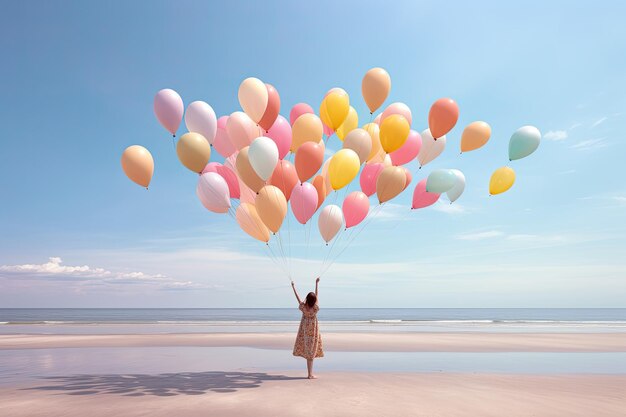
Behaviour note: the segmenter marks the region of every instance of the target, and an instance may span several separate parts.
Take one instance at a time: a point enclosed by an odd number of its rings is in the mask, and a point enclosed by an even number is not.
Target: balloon
[[[358,115],[355,110],[351,105],[350,105],[348,114],[346,118],[342,124],[337,128],[336,133],[338,137],[343,141],[347,134],[358,127]]]
[[[347,195],[343,202],[342,206],[343,214],[345,218],[346,228],[349,228],[357,225],[363,221],[367,215],[369,210],[369,199],[367,195],[359,191],[354,191]]]
[[[337,205],[326,205],[321,212],[318,219],[318,225],[320,233],[325,242],[327,243],[334,238],[341,228],[343,224],[343,216],[342,211]]]
[[[257,137],[249,147],[248,153],[249,161],[256,174],[264,181],[268,180],[272,174],[278,162],[278,147],[272,139],[265,137]]]
[[[305,182],[294,187],[291,194],[290,204],[293,213],[296,218],[301,224],[305,224],[310,219],[317,209],[318,200],[318,196],[316,188],[311,183]]]
[[[335,132],[335,131],[323,123],[323,134],[328,138],[334,134]]]
[[[361,173],[360,180],[360,185],[363,192],[368,196],[373,195],[376,191],[376,186],[377,180],[379,175],[385,167],[382,163],[374,163],[372,164],[366,164],[363,169]]]
[[[388,117],[381,123],[380,130],[380,142],[383,149],[386,153],[390,153],[400,148],[405,142],[410,132],[410,127],[406,117],[395,114]]]
[[[222,176],[226,182],[228,186],[230,198],[239,199],[241,194],[239,184],[239,179],[234,171],[229,167],[221,164],[217,162],[209,162],[200,174],[204,174],[210,172],[214,172]]]
[[[181,136],[176,146],[177,155],[182,164],[190,170],[196,173],[200,173],[205,167],[210,159],[211,151],[211,147],[207,140],[199,133],[189,132]]]
[[[369,123],[365,125],[364,124],[363,129],[370,135],[371,143],[371,150],[367,158],[367,161],[371,161],[379,152],[382,148],[380,142],[379,133],[380,129],[378,124],[374,123]]]
[[[256,193],[265,185],[265,181],[261,178],[258,175],[252,166],[249,159],[249,147],[244,147],[246,148],[241,149],[237,155],[235,166],[238,174],[241,180],[251,189]]]
[[[509,143],[509,158],[511,161],[523,158],[533,153],[539,146],[541,138],[541,133],[535,126],[523,126],[514,132]]]
[[[486,122],[480,121],[475,121],[466,126],[462,133],[460,146],[461,152],[465,152],[477,149],[485,145],[491,136],[491,127]]]
[[[412,180],[412,175],[410,171],[405,167],[401,167],[404,171],[406,179],[404,189],[403,187],[403,191],[409,186]]]
[[[293,189],[299,182],[295,167],[287,160],[282,160],[278,162],[269,181],[270,184],[279,188],[283,193],[287,200],[289,200]]]
[[[454,185],[451,189],[447,191],[447,195],[451,203],[457,200],[461,196],[464,191],[466,183],[464,174],[461,171],[454,169],[449,170],[452,171],[456,177],[456,180]]]
[[[333,191],[334,191],[331,185],[330,180],[328,173],[328,169],[332,156],[326,160],[322,166],[321,174],[324,178],[324,182],[326,191],[326,196],[327,196]]]
[[[426,191],[427,179],[422,179],[416,186],[414,190],[412,201],[412,209],[417,209],[427,207],[435,203],[439,198],[441,194]]]
[[[304,114],[314,114],[314,112],[313,108],[309,105],[305,103],[299,103],[292,107],[292,108],[290,112],[290,123],[292,126],[299,117]]]
[[[400,148],[393,152],[389,154],[392,162],[395,166],[403,165],[408,163],[417,157],[422,146],[422,139],[419,133],[413,130],[411,130],[404,144]]]
[[[502,193],[506,191],[512,187],[515,181],[515,173],[513,169],[509,167],[500,167],[492,174],[489,185],[489,193],[492,195],[496,195]]]
[[[240,192],[240,202],[253,203],[256,197],[256,193],[247,186],[241,179],[237,172],[236,164],[236,160],[239,152],[237,152],[225,159],[224,166],[229,168],[237,174],[238,181]]]
[[[441,193],[446,192],[453,188],[456,182],[457,178],[455,174],[452,170],[448,169],[437,169],[430,173],[427,179],[426,190],[430,192]]]
[[[429,130],[428,128],[421,133],[422,141],[422,145],[418,154],[418,160],[421,168],[436,158],[442,153],[445,148],[446,143],[446,139],[445,135],[435,140]]]
[[[358,174],[360,166],[360,160],[356,152],[350,149],[341,149],[331,157],[328,168],[328,174],[331,186],[335,190],[341,189],[352,181]]]
[[[124,172],[129,179],[143,187],[148,188],[150,182],[154,171],[154,161],[150,152],[145,148],[139,145],[132,145],[125,149],[122,155],[121,162],[122,168]]]
[[[280,97],[277,90],[273,86],[269,84],[265,84],[267,90],[268,96],[268,100],[267,105],[262,117],[258,123],[264,130],[268,131],[272,126],[276,120],[279,114],[280,108]]]
[[[262,81],[253,77],[251,77],[246,79],[240,84],[238,92],[238,99],[242,109],[257,125],[262,118],[268,105],[269,96],[267,87]]]
[[[349,103],[349,97],[345,91],[334,90],[328,93],[323,100],[320,106],[319,113],[321,119],[325,125],[334,130],[337,130],[345,120],[348,115],[350,106]]]
[[[291,126],[287,120],[279,114],[274,123],[267,132],[265,136],[273,140],[276,144],[278,149],[279,155],[279,159],[283,159],[289,151],[292,141],[292,130]]]
[[[400,102],[395,102],[397,103],[393,103],[386,108],[380,116],[379,123],[382,123],[388,117],[394,114],[402,115],[408,122],[410,126],[412,123],[412,113],[409,107],[405,104]]]
[[[376,188],[376,192],[380,204],[390,200],[395,197],[405,189],[406,179],[406,175],[404,169],[400,167],[390,166],[384,168],[380,173],[377,179]]]
[[[228,184],[222,176],[215,172],[208,172],[203,174],[199,177],[196,192],[197,195],[204,207],[209,210],[216,213],[226,213],[231,206]]]
[[[459,116],[459,110],[458,106],[454,100],[449,98],[442,98],[434,102],[429,112],[428,120],[429,128],[434,138],[438,139],[448,133],[455,125]]]
[[[301,182],[306,181],[318,172],[324,161],[324,155],[325,147],[323,143],[316,143],[307,141],[298,148],[295,157],[295,167],[299,178]]]
[[[274,233],[277,233],[283,222],[287,212],[287,201],[284,195],[280,189],[271,185],[265,185],[259,192],[255,200],[255,206],[259,216],[268,229]]]
[[[213,146],[217,152],[225,158],[227,158],[237,151],[230,139],[226,130],[227,122],[230,116],[223,116],[218,119],[216,124],[217,128],[215,137],[213,142]]]
[[[184,111],[184,105],[182,99],[178,93],[171,89],[162,89],[155,95],[153,107],[155,115],[163,127],[167,130],[174,136],[182,120]]]
[[[349,132],[345,138],[343,144],[343,149],[351,149],[356,152],[360,160],[361,164],[367,161],[367,157],[368,158],[371,151],[372,143],[371,137],[367,131],[361,128],[357,128]]]
[[[292,126],[292,136],[291,151],[295,153],[302,144],[308,141],[317,143],[322,140],[323,128],[321,120],[314,114],[307,114],[300,115]]]
[[[249,235],[256,239],[266,243],[270,240],[270,236],[269,230],[260,218],[254,205],[249,203],[241,203],[236,212],[236,219],[241,229]]]
[[[234,112],[228,118],[226,126],[226,130],[229,138],[232,144],[236,149],[240,150],[245,147],[250,145],[255,138],[259,136],[259,129],[251,119],[244,112]]]
[[[319,208],[324,201],[327,194],[326,189],[325,179],[323,175],[317,175],[314,179],[312,183],[312,184],[316,189],[318,195],[318,199],[317,208],[315,209],[320,209]]]
[[[373,123],[374,123],[380,126],[382,113],[379,113],[374,119]]]
[[[362,95],[371,113],[377,110],[387,98],[391,88],[391,80],[387,71],[382,68],[373,68],[368,70],[362,81]]]
[[[217,129],[217,119],[214,111],[210,105],[203,101],[194,101],[188,106],[184,117],[186,126],[189,131],[198,133],[205,137],[208,142],[212,144],[216,135]]]

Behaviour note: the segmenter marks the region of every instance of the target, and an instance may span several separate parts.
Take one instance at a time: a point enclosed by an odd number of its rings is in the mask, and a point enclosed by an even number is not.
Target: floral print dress
[[[302,312],[302,316],[298,332],[293,351],[293,356],[300,356],[308,359],[312,359],[324,356],[321,336],[320,334],[318,320],[316,315],[319,310],[319,306],[316,303],[312,310],[308,308],[305,303],[301,303],[299,307]]]

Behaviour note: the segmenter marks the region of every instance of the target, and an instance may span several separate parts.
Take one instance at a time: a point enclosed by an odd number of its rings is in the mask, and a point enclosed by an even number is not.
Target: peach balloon
[[[277,187],[270,185],[265,185],[259,192],[255,200],[255,207],[259,216],[268,229],[274,233],[277,233],[281,226],[287,213],[287,201],[282,191]]]
[[[181,136],[177,143],[176,148],[177,156],[183,165],[190,170],[196,173],[201,173],[209,161],[211,153],[211,147],[207,140],[201,134],[193,132],[188,132]]]
[[[318,196],[318,199],[317,210],[325,200],[327,194],[326,189],[326,183],[324,176],[320,175],[317,175],[312,182],[312,185],[316,188]]]
[[[370,154],[372,146],[372,142],[371,138],[369,134],[366,130],[358,128],[351,131],[347,134],[344,140],[343,144],[343,148],[347,149],[351,149],[356,152],[359,157],[361,164],[365,163]]]
[[[265,181],[258,176],[250,163],[248,153],[249,147],[244,147],[246,148],[241,149],[237,155],[235,164],[237,172],[239,176],[246,185],[255,192],[258,193],[261,188],[265,185]]]
[[[259,137],[261,133],[259,128],[246,113],[240,112],[233,112],[228,118],[226,125],[226,131],[233,146],[238,150],[250,145],[255,138]]]
[[[154,161],[150,152],[145,148],[139,145],[132,145],[125,149],[122,155],[121,161],[122,169],[129,179],[143,187],[148,188],[150,182],[154,171]]]
[[[244,232],[256,239],[266,243],[270,240],[270,236],[269,230],[260,218],[254,205],[249,203],[241,203],[236,212],[236,219],[239,225]]]
[[[406,104],[400,102],[396,102],[389,105],[383,112],[380,116],[379,124],[383,122],[386,118],[394,114],[402,115],[408,122],[410,126],[412,123],[412,113],[410,109]]]
[[[323,136],[323,126],[319,117],[314,114],[306,113],[297,118],[292,127],[292,141],[290,149],[295,153],[302,144],[308,141],[317,143],[321,141]]]
[[[462,133],[460,146],[461,152],[465,152],[477,149],[485,145],[491,136],[491,129],[490,125],[482,121],[475,121],[466,126]]]
[[[378,176],[376,186],[376,192],[380,204],[388,201],[395,197],[405,189],[406,179],[405,171],[402,167],[390,166],[383,169]]]
[[[369,154],[366,161],[371,161],[382,149],[379,136],[380,128],[378,124],[374,123],[369,123],[365,125],[364,124],[363,129],[370,135],[371,143],[371,149]]]
[[[376,67],[369,70],[367,72],[363,78],[362,83],[362,94],[371,114],[381,106],[388,96],[391,88],[391,80],[389,75],[385,69]]]

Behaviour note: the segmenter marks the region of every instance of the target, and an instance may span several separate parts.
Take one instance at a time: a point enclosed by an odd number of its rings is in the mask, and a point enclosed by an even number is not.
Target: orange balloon
[[[434,102],[429,112],[428,121],[431,134],[436,139],[441,137],[448,133],[455,125],[459,116],[459,109],[457,104],[453,99],[447,98],[441,98]]]
[[[316,142],[316,143],[321,141],[323,136],[323,123],[317,115],[310,113],[300,115],[293,124],[292,129],[292,141],[290,149],[294,154],[302,144],[308,141]]]
[[[270,185],[265,185],[259,192],[255,200],[255,207],[259,216],[263,222],[273,233],[277,233],[283,222],[287,212],[287,201],[281,190],[277,187]]]
[[[490,125],[482,121],[475,121],[466,126],[461,137],[461,152],[465,152],[477,149],[485,145],[491,136],[491,129]]]
[[[404,167],[388,166],[381,171],[376,182],[376,191],[380,204],[390,200],[395,197],[404,190],[407,178]]]
[[[371,113],[377,110],[387,98],[391,88],[391,80],[387,71],[382,68],[372,68],[364,75],[362,82],[362,95]]]
[[[125,149],[122,155],[121,162],[123,170],[129,179],[138,184],[148,189],[154,170],[154,164],[153,157],[147,149],[139,145],[133,145]]]
[[[269,184],[278,187],[283,193],[286,199],[289,200],[293,189],[299,182],[296,170],[293,164],[285,160],[280,160],[269,180]]]
[[[317,175],[314,179],[312,183],[312,185],[316,188],[318,196],[318,202],[317,207],[319,210],[319,208],[324,201],[327,194],[326,192],[326,188],[325,179],[323,175]]]
[[[317,173],[324,161],[324,156],[325,146],[322,141],[322,144],[308,141],[301,145],[298,149],[295,156],[295,167],[300,181],[303,182],[307,180]]]
[[[238,152],[236,159],[236,167],[237,173],[241,179],[244,183],[246,185],[255,192],[258,193],[261,188],[265,185],[265,181],[258,176],[250,164],[248,155],[249,147],[248,145],[242,149]]]
[[[249,203],[241,203],[236,212],[236,219],[242,230],[254,238],[263,242],[268,242],[270,238],[269,230],[260,218],[254,205]]]

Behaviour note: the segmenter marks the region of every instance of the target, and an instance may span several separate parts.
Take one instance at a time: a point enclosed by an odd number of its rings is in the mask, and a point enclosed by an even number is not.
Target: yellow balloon
[[[242,230],[254,238],[263,242],[268,242],[270,238],[269,230],[260,218],[254,205],[249,203],[241,203],[236,212],[236,219]]]
[[[196,173],[200,173],[204,169],[210,158],[211,152],[211,147],[208,141],[201,134],[193,132],[188,132],[181,136],[176,147],[177,155],[182,164],[190,170]]]
[[[323,136],[323,126],[321,121],[317,115],[309,113],[302,115],[295,120],[292,127],[292,142],[290,148],[291,152],[295,153],[300,146],[307,141],[311,141],[317,143],[321,141]]]
[[[372,143],[371,151],[367,159],[368,162],[375,158],[379,152],[382,150],[380,142],[379,134],[380,130],[379,125],[375,123],[369,123],[365,125],[364,124],[363,129],[369,133]]]
[[[504,192],[510,189],[513,185],[516,177],[513,169],[509,167],[502,167],[495,170],[490,179],[489,190],[490,195],[496,195]]]
[[[396,114],[386,117],[383,121],[380,127],[380,142],[383,149],[386,153],[390,153],[400,148],[405,142],[410,132],[410,125],[404,116]]]
[[[337,136],[343,141],[345,137],[351,131],[358,127],[358,115],[354,108],[350,105],[348,114],[346,118],[336,131]]]
[[[345,120],[348,115],[350,109],[349,100],[349,96],[343,90],[332,90],[323,100],[320,106],[320,118],[324,124],[334,130],[337,130]]]
[[[341,149],[331,157],[328,167],[328,175],[332,189],[337,190],[342,188],[351,182],[358,174],[360,167],[360,160],[357,153],[350,149]]]

